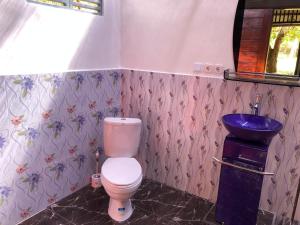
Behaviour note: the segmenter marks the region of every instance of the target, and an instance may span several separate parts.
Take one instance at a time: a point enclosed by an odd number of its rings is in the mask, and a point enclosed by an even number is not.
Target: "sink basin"
[[[261,142],[265,143],[266,142],[270,142],[275,135],[279,133],[283,126],[281,123],[273,119],[267,117],[259,116],[248,114],[229,114],[224,116],[223,116],[222,120],[227,130],[233,135],[239,138],[244,140]]]

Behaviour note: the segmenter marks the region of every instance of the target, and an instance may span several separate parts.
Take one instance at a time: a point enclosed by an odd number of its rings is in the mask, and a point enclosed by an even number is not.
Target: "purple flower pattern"
[[[8,199],[9,196],[12,191],[13,190],[9,187],[5,186],[0,186],[0,207],[1,207],[6,199]]]
[[[100,155],[104,154],[104,150],[102,146],[98,146],[100,147],[97,147],[96,151],[98,151]]]
[[[27,177],[23,178],[23,182],[25,183],[28,183],[30,192],[34,191],[38,186],[39,182],[40,182],[41,178],[40,174],[36,173],[30,173],[32,174],[28,174]]]
[[[80,86],[83,84],[84,80],[84,76],[80,73],[76,73],[75,75],[70,78],[73,79],[75,81],[76,85],[76,90],[79,90]]]
[[[109,111],[112,113],[113,117],[117,117],[119,113],[120,110],[118,109],[120,108],[114,107]]]
[[[39,134],[39,131],[37,129],[33,128],[28,128],[25,130],[21,131],[18,133],[20,137],[21,136],[25,136],[25,137],[27,140],[27,144],[29,145],[33,144],[34,140],[38,138]]]
[[[54,138],[58,138],[56,137],[60,136],[61,133],[64,127],[63,123],[59,121],[57,121],[53,122],[54,123],[48,125],[48,128],[52,129],[54,133]]]
[[[114,86],[116,83],[117,85],[118,80],[119,82],[120,74],[118,72],[114,72],[109,75],[112,77],[113,81]]]
[[[39,135],[39,133],[36,129],[32,128],[28,128],[27,131],[27,135],[26,135],[28,139],[32,140],[36,139]]]
[[[51,79],[52,93],[54,94],[56,93],[58,89],[62,86],[62,80],[59,76],[55,75],[54,76],[53,75]]]
[[[75,157],[74,162],[77,162],[78,165],[78,169],[81,169],[86,159],[86,156],[82,154],[79,154],[79,155]]]
[[[96,86],[97,88],[100,87],[100,86],[104,79],[103,74],[99,72],[100,73],[96,73],[96,74],[92,76],[95,80],[96,82]]]
[[[33,84],[34,84],[32,79],[28,77],[24,77],[22,80],[22,81],[21,85],[22,83],[22,88],[26,90],[32,90],[33,86]]]
[[[101,120],[105,119],[104,118],[104,114],[100,111],[98,111],[92,114],[92,116],[96,119],[97,125],[99,125]]]
[[[58,89],[62,84],[62,79],[59,77],[55,75],[56,76],[53,76],[52,80],[52,84],[55,89]]]
[[[21,85],[22,93],[22,97],[26,97],[29,92],[33,89],[34,84],[33,80],[29,77],[22,77],[21,79],[17,79],[13,82],[16,84],[17,84]]]
[[[66,167],[65,166],[63,163],[57,163],[55,166],[50,169],[50,171],[51,171],[55,172],[56,176],[55,179],[58,180],[60,178]]]
[[[78,115],[77,117],[72,120],[75,124],[76,122],[77,130],[77,131],[81,131],[80,130],[84,124],[85,122],[85,117],[81,115]]]
[[[4,137],[0,136],[0,151],[3,150],[6,142],[6,139]]]

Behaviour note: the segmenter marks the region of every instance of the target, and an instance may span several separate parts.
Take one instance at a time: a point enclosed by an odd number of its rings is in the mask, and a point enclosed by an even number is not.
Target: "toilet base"
[[[108,213],[110,217],[114,220],[118,222],[122,222],[127,220],[128,219],[129,219],[133,212],[132,204],[130,199],[126,201],[120,201],[110,198],[109,205]]]

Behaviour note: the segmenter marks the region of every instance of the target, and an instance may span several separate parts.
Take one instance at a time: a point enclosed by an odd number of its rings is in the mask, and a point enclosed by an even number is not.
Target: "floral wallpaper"
[[[120,109],[120,71],[109,71],[76,72],[52,74],[9,76],[0,76],[0,190],[0,225],[13,225],[44,209],[51,204],[88,184],[91,175],[95,170],[95,151],[102,151],[102,121],[105,116],[118,116]]]
[[[216,199],[220,166],[212,161],[213,155],[221,159],[224,140],[227,132],[221,121],[222,115],[235,112],[250,113],[250,106],[254,101],[257,94],[263,94],[262,115],[267,115],[280,121],[284,124],[284,128],[280,134],[275,137],[270,147],[266,171],[275,172],[275,176],[265,178],[263,186],[261,201],[261,208],[274,213],[280,218],[291,217],[300,171],[300,102],[298,98],[300,94],[300,88],[291,88],[282,86],[226,81],[220,78],[145,72],[124,70],[122,77],[122,115],[132,117],[140,117],[143,122],[143,134],[138,157],[142,165],[144,172],[147,177],[179,189],[213,201]]]

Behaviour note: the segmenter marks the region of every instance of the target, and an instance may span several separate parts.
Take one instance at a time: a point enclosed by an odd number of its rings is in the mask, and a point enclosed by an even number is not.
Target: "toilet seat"
[[[101,173],[103,182],[105,182],[107,186],[109,186],[113,189],[117,188],[118,190],[123,189],[129,189],[134,188],[138,185],[139,185],[142,179],[142,169],[138,161],[134,158],[108,158],[103,164]]]

